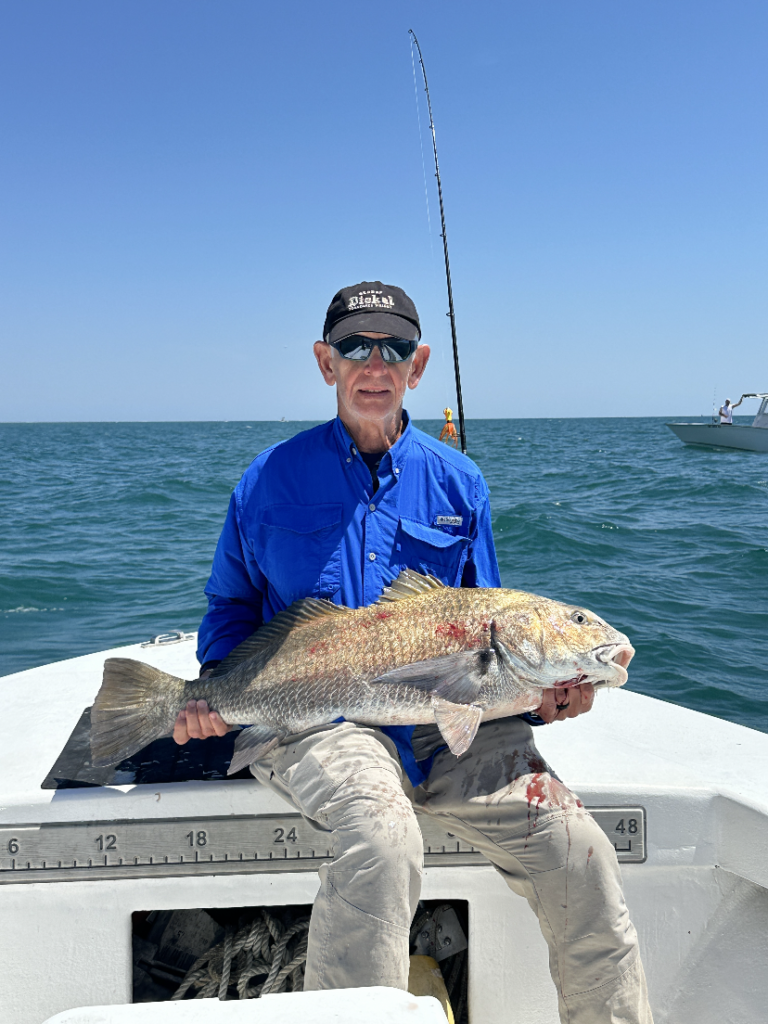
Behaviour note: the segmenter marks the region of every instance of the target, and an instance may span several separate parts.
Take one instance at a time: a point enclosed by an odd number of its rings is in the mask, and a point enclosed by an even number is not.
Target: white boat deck
[[[646,861],[622,864],[627,902],[639,932],[656,1024],[762,1023],[768,998],[768,735],[626,691],[599,694],[593,713],[575,721],[540,728],[536,734],[542,753],[588,807],[643,807],[647,823]],[[137,910],[303,904],[313,900],[318,884],[315,870],[248,870],[169,877],[148,868],[128,877],[98,877],[96,867],[69,881],[13,881],[8,843],[15,838],[19,851],[14,864],[23,867],[23,839],[39,826],[57,823],[124,823],[291,814],[290,808],[253,779],[54,790],[39,787],[100,685],[104,652],[2,678],[5,710],[0,745],[0,883],[1,1018],[19,1024],[37,1024],[74,1007],[129,1003],[131,998],[131,913]],[[543,939],[525,901],[509,892],[493,869],[485,865],[457,866],[448,859],[425,869],[424,899],[468,899],[470,914],[470,1013],[473,1024],[555,1024],[558,1018]],[[192,640],[166,648],[124,647],[118,652],[190,678],[197,672]]]

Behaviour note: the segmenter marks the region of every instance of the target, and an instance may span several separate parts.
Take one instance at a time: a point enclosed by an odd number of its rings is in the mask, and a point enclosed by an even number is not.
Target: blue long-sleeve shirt
[[[201,663],[221,659],[262,624],[301,597],[319,597],[354,608],[373,603],[405,567],[437,577],[450,586],[501,586],[493,540],[487,486],[478,468],[469,459],[412,426],[404,412],[405,430],[378,466],[379,488],[374,492],[372,476],[339,418],[304,432],[261,453],[248,468],[233,493],[206,589],[209,605],[199,630],[198,657]],[[411,781],[422,781],[410,746],[411,729],[386,729],[397,746]]]

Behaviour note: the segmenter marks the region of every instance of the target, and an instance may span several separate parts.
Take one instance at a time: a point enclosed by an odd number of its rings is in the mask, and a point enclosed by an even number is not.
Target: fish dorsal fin
[[[383,592],[377,603],[394,602],[424,594],[436,589],[445,589],[445,585],[438,579],[430,575],[423,575],[409,569],[404,569],[399,575]]]
[[[212,678],[225,675],[238,665],[263,652],[271,645],[281,643],[295,627],[338,614],[346,614],[351,610],[344,606],[338,606],[325,599],[306,598],[295,602],[286,609],[278,613],[267,623],[231,651],[212,672]]]

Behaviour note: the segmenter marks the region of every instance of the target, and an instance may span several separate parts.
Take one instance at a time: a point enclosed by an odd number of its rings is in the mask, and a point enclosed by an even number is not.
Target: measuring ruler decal
[[[0,826],[0,883],[131,877],[314,870],[332,857],[328,834],[312,826],[301,815],[265,815],[210,818],[181,818]],[[639,862],[645,860],[645,812],[641,807],[589,809],[613,843],[620,860]],[[426,865],[481,865],[486,859],[468,843],[449,833],[426,816],[418,816],[424,841]]]

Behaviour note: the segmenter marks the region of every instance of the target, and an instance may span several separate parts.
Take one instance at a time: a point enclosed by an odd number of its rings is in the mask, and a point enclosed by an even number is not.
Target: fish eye
[[[587,617],[581,610],[577,610],[572,613],[570,617],[572,621],[578,624],[583,624],[589,622]]]

